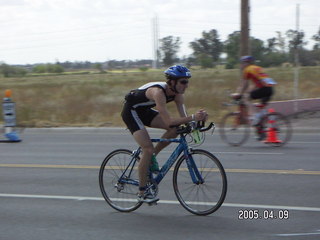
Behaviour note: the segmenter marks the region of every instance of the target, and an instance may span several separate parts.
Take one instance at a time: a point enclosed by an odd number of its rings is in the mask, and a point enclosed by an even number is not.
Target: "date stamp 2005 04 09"
[[[248,209],[242,209],[238,211],[238,219],[241,220],[253,220],[264,219],[262,220],[273,219],[285,220],[289,219],[289,210],[273,210],[267,209],[269,210]]]

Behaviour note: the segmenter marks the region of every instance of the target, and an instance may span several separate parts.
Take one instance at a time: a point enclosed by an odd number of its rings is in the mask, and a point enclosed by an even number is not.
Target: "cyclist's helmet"
[[[254,62],[254,57],[250,56],[243,56],[240,58],[240,62],[243,63],[250,63]]]
[[[168,69],[164,71],[165,74],[167,79],[170,80],[176,80],[182,78],[191,78],[191,74],[188,68],[185,67],[181,65],[175,65],[168,68]]]

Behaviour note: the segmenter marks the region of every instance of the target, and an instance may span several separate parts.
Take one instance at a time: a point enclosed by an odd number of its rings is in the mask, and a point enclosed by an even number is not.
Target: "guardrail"
[[[320,111],[320,98],[313,98],[311,99],[302,99],[292,100],[280,101],[270,102],[268,107],[271,108],[275,109],[275,111],[280,112],[285,115],[292,115],[296,114],[300,112],[311,111]]]

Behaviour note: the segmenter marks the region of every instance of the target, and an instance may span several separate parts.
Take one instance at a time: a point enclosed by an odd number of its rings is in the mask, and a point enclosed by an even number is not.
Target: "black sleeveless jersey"
[[[146,90],[152,87],[157,87],[163,90],[164,93],[166,98],[166,103],[170,102],[174,100],[175,96],[167,96],[165,90],[167,86],[167,82],[151,82],[142,86],[137,89],[131,90],[125,97],[126,103],[130,105],[132,109],[133,108],[144,107],[151,108],[155,106],[156,106],[155,101],[151,100],[146,97]]]

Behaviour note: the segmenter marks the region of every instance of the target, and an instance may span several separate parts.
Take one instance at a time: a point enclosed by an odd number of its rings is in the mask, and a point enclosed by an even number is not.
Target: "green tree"
[[[208,54],[203,53],[199,55],[198,54],[197,60],[198,62],[202,68],[213,68],[214,66],[214,64],[211,58]]]
[[[28,71],[25,69],[20,67],[12,66],[4,63],[0,65],[0,73],[5,77],[22,77],[26,75]]]
[[[305,35],[303,31],[292,30],[288,30],[286,33],[286,34],[289,39],[289,50],[297,49],[301,48],[308,43],[304,41],[304,37]]]
[[[251,54],[256,60],[261,61],[262,61],[264,53],[266,52],[266,48],[264,46],[264,42],[262,40],[252,37],[250,39],[251,50]]]
[[[60,73],[64,72],[64,67],[59,64],[42,64],[35,66],[32,70],[32,72],[37,73]]]
[[[320,26],[318,31],[314,36],[313,34],[312,39],[316,42],[313,48],[314,49],[320,49]]]
[[[274,38],[267,39],[267,44],[266,51],[269,52],[277,52],[277,38],[273,37]]]
[[[273,38],[267,40],[266,47],[262,40],[251,37],[250,40],[251,55],[258,60],[261,65],[266,67],[269,66],[276,66],[281,64],[284,62],[288,61],[288,53],[284,50],[286,50],[286,44],[285,39],[279,31],[277,37]],[[236,31],[229,35],[227,40],[224,43],[224,51],[227,55],[226,64],[226,68],[234,68],[238,63],[240,48],[240,32]]]
[[[95,69],[99,70],[100,73],[105,73],[104,68],[103,70],[103,65],[100,63],[95,63],[94,66]]]
[[[238,31],[236,31],[228,35],[228,39],[224,42],[224,51],[227,55],[226,62],[226,68],[229,69],[234,68],[237,63],[238,63],[240,47],[240,32]]]
[[[46,71],[46,66],[42,64],[40,65],[36,65],[38,66],[33,67],[32,72],[37,73],[45,73]]]
[[[313,65],[320,65],[320,26],[318,32],[314,35],[312,37],[313,40],[316,41],[315,46],[314,44],[313,49],[311,53],[311,56],[313,60]]]
[[[161,39],[160,40],[161,45],[160,48],[160,53],[162,57],[162,61],[165,66],[169,66],[173,65],[176,60],[177,56],[176,55],[180,48],[181,42],[179,37],[169,36],[168,36]]]
[[[278,66],[285,62],[288,62],[288,54],[285,50],[286,46],[285,42],[286,44],[285,38],[282,37],[281,32],[277,32],[277,37],[272,37],[274,38],[267,39],[266,44],[263,55],[261,55],[261,62],[260,64],[265,67]]]
[[[277,33],[276,41],[277,49],[279,49],[280,52],[285,53],[286,51],[286,41],[285,37],[283,37],[281,32],[277,31],[276,33]]]
[[[289,44],[289,57],[291,62],[293,63],[294,61],[294,55],[297,51],[299,55],[303,49],[303,46],[307,44],[308,43],[304,41],[304,36],[305,36],[303,31],[291,30],[291,29],[287,31],[286,34],[289,40],[288,42]],[[299,62],[303,65],[305,64],[303,62]]]
[[[60,73],[64,72],[64,68],[59,64],[47,64],[47,72],[52,73]]]
[[[200,63],[202,67],[206,67],[213,66],[217,63],[223,50],[223,43],[220,41],[219,36],[217,30],[213,29],[208,32],[203,31],[202,34],[202,38],[198,39],[193,42],[190,43],[190,47],[192,48],[194,52],[193,55],[197,57]],[[212,62],[213,63],[209,63],[210,57]],[[203,63],[205,66],[202,65]]]
[[[266,67],[271,67],[278,66],[285,62],[288,62],[288,54],[277,51],[273,52],[269,51],[265,54],[264,54],[261,60],[261,66]]]

